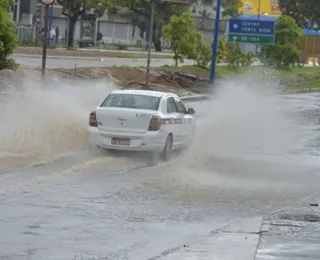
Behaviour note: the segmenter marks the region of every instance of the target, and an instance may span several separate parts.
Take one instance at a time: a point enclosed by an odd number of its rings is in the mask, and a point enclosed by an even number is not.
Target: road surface
[[[320,179],[318,154],[319,148],[318,141],[320,94],[305,94],[281,97],[281,108],[288,118],[298,114],[296,128],[308,128],[313,135],[302,136],[303,141],[299,149],[295,148],[295,152],[286,154],[268,153],[264,150],[257,151],[255,146],[245,147],[250,150],[232,151],[215,149],[216,143],[210,143],[211,147],[205,155],[202,151],[204,147],[200,142],[188,152],[176,155],[171,162],[147,168],[143,155],[111,155],[102,151],[83,150],[65,155],[52,162],[39,162],[17,171],[21,166],[21,159],[9,159],[1,161],[0,190],[0,210],[1,214],[0,227],[0,259],[61,259],[132,259],[136,260],[149,259],[161,259],[175,248],[194,243],[211,232],[232,221],[249,217],[261,216],[294,203],[298,200],[319,190]],[[192,103],[200,115],[198,119],[200,128],[205,129],[209,104]],[[208,131],[201,138],[203,143],[211,142]],[[216,140],[228,140],[223,134],[229,134],[224,130]],[[241,131],[242,136],[256,141],[257,136],[247,135]],[[243,117],[244,123],[254,120],[254,114],[248,114],[248,121]],[[263,120],[266,124],[272,121],[265,112]],[[240,127],[231,134],[244,130],[249,131],[246,127]],[[224,147],[235,148],[233,140]],[[268,138],[268,132],[258,138],[262,140]],[[235,116],[233,125],[241,123]],[[229,111],[222,110],[227,117]]]

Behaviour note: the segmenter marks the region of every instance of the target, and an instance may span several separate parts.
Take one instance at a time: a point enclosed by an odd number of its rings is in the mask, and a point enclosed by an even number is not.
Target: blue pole
[[[218,45],[219,32],[220,14],[221,4],[221,0],[217,0],[217,5],[216,16],[214,32],[214,39],[212,51],[211,71],[210,74],[210,82],[213,83],[214,81],[215,76],[216,60]]]
[[[48,41],[48,46],[50,46],[50,38],[52,26],[53,11],[53,3],[50,8],[50,13],[49,26]]]

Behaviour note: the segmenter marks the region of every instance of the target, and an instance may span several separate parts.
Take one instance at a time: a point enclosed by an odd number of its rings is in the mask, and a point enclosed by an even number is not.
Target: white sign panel
[[[55,0],[39,0],[45,5],[51,5],[55,3]]]

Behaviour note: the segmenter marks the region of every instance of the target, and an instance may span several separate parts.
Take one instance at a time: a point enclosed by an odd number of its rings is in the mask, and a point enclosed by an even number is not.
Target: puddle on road
[[[202,169],[206,170],[216,155],[231,159],[234,167],[237,155],[250,154],[259,154],[267,157],[271,154],[286,155],[304,143],[306,135],[310,133],[313,129],[301,130],[295,116],[289,118],[284,118],[279,109],[290,111],[290,107],[301,107],[307,98],[294,100],[285,96],[275,97],[270,89],[266,90],[265,85],[261,84],[261,76],[257,71],[233,81],[222,82],[217,90],[214,102],[197,103],[196,110],[201,111],[202,117],[199,121],[199,129],[194,143],[186,154],[180,157],[182,168],[177,171],[194,173]],[[16,92],[11,92],[1,104],[0,119],[4,123],[0,129],[0,161],[3,171],[10,169],[20,168],[27,165],[42,165],[65,153],[86,150],[88,117],[89,113],[114,86],[106,81],[84,81],[72,82],[59,80],[55,78],[46,81],[45,84],[30,77],[25,79],[22,87],[17,88]],[[76,166],[75,171],[79,170],[83,166]],[[277,84],[275,80],[273,88]],[[84,161],[84,167],[88,167]]]

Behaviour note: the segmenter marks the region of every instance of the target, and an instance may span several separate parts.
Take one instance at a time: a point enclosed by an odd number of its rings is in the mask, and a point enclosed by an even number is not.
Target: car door
[[[175,97],[174,99],[177,109],[178,115],[178,119],[179,123],[181,126],[181,140],[184,144],[189,142],[189,138],[191,126],[192,121],[191,123],[192,116],[188,115],[187,112],[186,108],[180,98]]]
[[[174,98],[175,97],[168,97],[167,100],[167,115],[170,120],[166,125],[168,129],[169,130],[173,133],[174,139],[174,145],[176,146],[180,146],[182,143],[182,124],[179,124],[179,118],[180,118]]]

